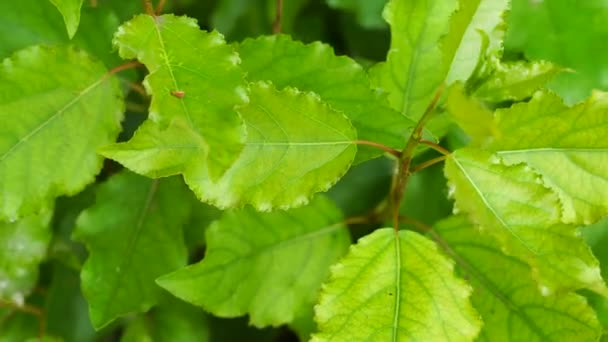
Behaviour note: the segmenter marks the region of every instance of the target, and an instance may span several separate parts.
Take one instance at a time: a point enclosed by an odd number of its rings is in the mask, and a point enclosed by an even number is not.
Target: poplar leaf
[[[549,62],[543,61],[525,62],[527,61],[519,61],[515,62],[502,62],[497,64],[492,72],[475,91],[475,97],[490,102],[515,101],[520,101],[529,97],[536,91],[542,87],[556,75],[564,70]]]
[[[78,28],[80,21],[80,13],[82,5],[84,0],[49,0],[59,11],[62,14],[68,34],[70,39],[74,36]]]
[[[419,234],[409,231],[400,231],[397,236],[391,228],[383,228],[363,237],[340,262],[332,267],[330,279],[324,284],[319,303],[315,309],[319,332],[313,335],[312,341],[473,341],[482,326],[478,315],[469,302],[471,288],[453,275],[453,263],[439,252],[435,244]]]
[[[450,115],[454,120],[473,140],[473,144],[480,144],[497,133],[494,120],[493,113],[481,102],[474,98],[467,96],[462,82],[457,82],[449,88],[446,104],[447,109]]]
[[[184,244],[181,226],[187,221],[190,210],[190,200],[186,189],[178,179],[151,180],[128,172],[115,175],[97,188],[95,205],[81,213],[77,220],[73,237],[87,245],[89,256],[81,271],[82,291],[89,304],[89,312],[94,326],[98,329],[105,326],[118,317],[128,313],[146,311],[157,303],[163,292],[154,282],[157,277],[185,265],[187,258],[187,251]]]
[[[102,166],[102,158],[96,154],[97,148],[114,141],[119,131],[124,108],[121,90],[116,77],[106,75],[106,69],[101,63],[93,61],[86,53],[71,48],[34,46],[15,53],[12,57],[5,59],[0,67],[0,164],[0,220],[15,220],[19,217],[37,212],[57,196],[76,193],[92,182]]]
[[[563,205],[562,220],[567,223],[587,225],[597,221],[608,214],[608,202],[605,195],[608,191],[608,124],[608,93],[596,92],[587,100],[572,107],[567,107],[558,96],[551,93],[539,92],[527,103],[518,104],[510,108],[497,110],[496,121],[500,135],[489,147],[509,165],[524,162],[536,170],[542,177],[544,184],[557,192]]]
[[[339,211],[331,201],[320,196],[307,206],[289,211],[277,211],[269,213],[260,213],[249,208],[227,212],[206,231],[207,250],[203,261],[157,279],[158,284],[181,299],[200,306],[218,317],[233,317],[249,314],[251,324],[258,327],[271,325],[276,326],[293,321],[302,310],[315,301],[321,284],[329,274],[329,266],[345,253],[349,244],[349,235]]]
[[[0,300],[7,300],[22,306],[25,298],[37,283],[39,266],[46,256],[52,233],[49,226],[53,211],[45,208],[41,213],[24,217],[15,222],[0,222]]]
[[[464,149],[454,152],[446,162],[445,173],[451,183],[453,193],[458,208],[470,214],[472,221],[480,226],[484,232],[497,238],[508,254],[519,256],[531,265],[532,270],[544,292],[549,293],[556,291],[586,288],[604,295],[608,295],[608,290],[600,274],[599,264],[583,240],[575,226],[562,223],[560,219],[561,205],[558,196],[544,185],[539,175],[525,165],[506,166],[495,156],[483,151],[471,149]]]
[[[238,46],[243,69],[247,71],[249,79],[262,81],[269,80],[279,89],[291,86],[303,91],[314,92],[333,108],[344,113],[351,121],[357,131],[359,139],[376,142],[398,149],[403,148],[409,131],[415,124],[412,120],[400,114],[388,106],[384,97],[372,91],[367,75],[361,66],[347,56],[336,56],[331,46],[317,42],[306,44],[292,40],[289,36],[275,35],[246,40]],[[358,163],[379,156],[383,152],[375,148],[360,145],[355,162]]]
[[[201,153],[205,158],[195,158],[183,165],[183,169],[191,168],[193,163],[199,168],[207,168],[209,176],[216,181],[236,159],[243,148],[242,144],[245,134],[243,123],[234,109],[235,105],[248,102],[245,86],[244,75],[239,66],[240,61],[238,56],[219,33],[201,31],[194,19],[169,15],[154,17],[146,15],[139,15],[122,25],[115,34],[114,45],[118,48],[120,56],[125,59],[136,58],[146,66],[150,72],[143,82],[147,91],[152,97],[148,120],[157,123],[161,130],[171,125],[172,121],[179,120],[187,125],[197,136],[204,148]]]
[[[391,43],[386,62],[378,65],[371,70],[372,81],[375,86],[388,93],[388,100],[392,107],[404,115],[415,120],[419,119],[432,99],[436,91],[445,78],[450,65],[445,63],[443,54],[439,44],[442,37],[448,32],[449,24],[449,18],[456,9],[458,4],[458,0],[423,0],[417,1],[391,0],[384,9],[383,16],[391,28]]]
[[[573,292],[552,295],[541,292],[535,280],[531,276],[529,265],[517,258],[505,254],[499,244],[487,234],[480,234],[463,216],[456,216],[442,221],[435,226],[436,236],[445,242],[444,246],[448,246],[448,254],[456,260],[459,273],[467,278],[473,287],[472,303],[481,316],[484,322],[478,341],[528,341],[532,342],[557,341],[597,341],[603,331],[593,311],[584,298]]]
[[[449,32],[443,40],[442,45],[446,65],[450,67],[446,82],[450,84],[456,81],[467,81],[476,69],[480,56],[497,56],[501,54],[505,28],[504,20],[510,1],[506,0],[460,0],[458,9],[450,19]],[[488,39],[487,46],[484,50],[483,34]]]
[[[186,182],[201,199],[222,208],[252,204],[257,210],[267,211],[277,207],[285,209],[306,204],[314,193],[327,190],[341,178],[349,168],[356,154],[356,132],[346,117],[325,104],[314,94],[300,92],[290,87],[278,92],[272,85],[265,83],[255,83],[250,85],[250,104],[238,109],[247,126],[248,135],[243,152],[232,166],[217,182],[213,182],[202,170],[192,170],[191,174],[185,174]]]

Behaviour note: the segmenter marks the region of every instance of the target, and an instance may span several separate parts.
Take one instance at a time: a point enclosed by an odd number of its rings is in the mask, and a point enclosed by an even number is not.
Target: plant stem
[[[10,301],[5,301],[7,300],[0,299],[0,307],[6,307],[18,311],[26,313],[33,315],[37,317],[39,321],[39,340],[43,341],[46,328],[45,315],[44,311],[40,308],[30,305],[26,304],[22,305],[19,305]]]
[[[401,156],[401,152],[395,149],[394,149],[382,144],[370,141],[364,140],[356,140],[355,143],[359,145],[364,145],[374,147],[382,150],[394,156],[399,159]]]
[[[419,171],[424,169],[441,162],[445,160],[448,157],[444,155],[428,160],[417,165],[412,168],[411,169],[410,173],[413,174]]]
[[[147,14],[151,16],[155,16],[154,8],[151,2],[151,0],[143,0],[143,3],[146,13]]]
[[[435,143],[427,140],[422,139],[421,141],[420,139],[420,143],[428,146],[434,150],[446,156],[452,153],[450,151]]]
[[[165,0],[160,0],[156,8],[155,15],[158,16],[161,14],[165,4]]]
[[[414,130],[409,138],[405,148],[401,154],[397,168],[393,178],[390,197],[393,221],[395,233],[398,234],[399,228],[399,211],[404,192],[411,173],[410,168],[414,152],[416,148],[422,140],[422,133],[425,126],[432,116],[443,91],[445,85],[442,83],[436,92],[432,100],[429,104],[424,113],[415,126]]]
[[[135,61],[131,61],[118,66],[110,70],[106,73],[105,77],[108,77],[119,72],[126,70],[143,66],[144,65],[139,62]]]
[[[273,34],[276,34],[281,33],[281,27],[283,8],[283,1],[281,0],[276,0],[276,10],[275,19],[273,23]]]

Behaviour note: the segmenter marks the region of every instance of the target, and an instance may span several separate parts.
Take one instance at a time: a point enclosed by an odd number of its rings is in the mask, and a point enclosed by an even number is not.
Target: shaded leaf
[[[238,55],[224,41],[223,37],[218,33],[201,31],[194,19],[169,15],[155,17],[140,15],[120,26],[114,38],[114,45],[118,48],[120,56],[125,59],[136,58],[146,65],[150,73],[143,81],[147,91],[152,97],[149,119],[164,129],[176,120],[190,129],[189,134],[197,137],[201,149],[198,153],[203,156],[184,161],[181,172],[191,167],[207,168],[211,178],[215,180],[234,162],[243,147],[242,143],[245,133],[242,121],[234,110],[234,106],[248,101]],[[174,136],[170,135],[168,141]]]
[[[122,92],[115,77],[106,75],[106,71],[102,64],[93,61],[83,52],[68,48],[56,48],[35,46],[15,53],[11,58],[5,59],[0,67],[0,169],[0,220],[13,220],[20,216],[37,211],[57,195],[73,194],[83,189],[87,183],[92,182],[101,168],[102,158],[96,154],[96,149],[114,140],[119,132],[123,111]]]
[[[370,29],[381,29],[386,27],[386,23],[382,19],[382,11],[388,0],[325,0],[330,7],[344,10],[348,10],[352,12],[356,15],[358,23],[364,27]]]
[[[416,1],[390,0],[382,14],[391,27],[391,45],[386,62],[378,65],[371,70],[373,84],[377,87],[388,93],[388,100],[392,107],[401,113],[416,120],[420,118],[431,101],[437,89],[445,78],[449,65],[446,65],[439,43],[440,39],[447,33],[449,18],[457,7],[457,0],[426,0]]]
[[[338,210],[327,198],[318,197],[307,206],[289,211],[277,211],[270,213],[259,213],[249,208],[236,211],[228,211],[206,231],[207,249],[205,258],[200,262],[157,279],[158,284],[179,298],[200,306],[219,317],[235,317],[249,313],[251,324],[258,327],[272,325],[276,326],[293,321],[302,309],[314,302],[321,284],[326,279],[330,265],[346,252],[350,237]]]
[[[481,315],[484,323],[478,340],[483,341],[596,341],[601,333],[601,328],[593,311],[582,297],[572,292],[550,295],[541,292],[535,280],[531,277],[530,268],[523,262],[517,258],[504,254],[500,245],[488,235],[481,234],[463,217],[452,217],[437,224],[434,228],[448,250],[448,254],[456,260],[459,272],[469,280],[474,289],[472,300],[474,306]]]
[[[377,142],[395,148],[403,148],[409,131],[415,124],[412,120],[391,109],[384,98],[371,90],[368,78],[362,67],[353,60],[345,56],[336,56],[331,46],[316,42],[308,45],[292,40],[288,35],[275,35],[246,40],[237,47],[243,61],[242,66],[248,73],[248,78],[254,80],[269,80],[280,89],[290,86],[300,90],[314,92],[335,109],[344,113],[350,120],[357,130],[359,139]],[[359,146],[355,164],[380,155],[383,151],[365,146]]]
[[[89,251],[89,257],[81,271],[82,290],[89,303],[89,309],[92,322],[96,328],[101,328],[116,318],[127,313],[145,311],[156,304],[163,291],[153,282],[157,277],[185,265],[187,253],[183,240],[181,227],[188,218],[190,207],[187,191],[177,178],[172,178],[160,181],[148,179],[126,172],[114,176],[98,187],[95,205],[83,212],[78,218],[74,238],[85,243]]]
[[[74,36],[78,28],[80,21],[80,13],[82,5],[84,0],[49,0],[59,11],[62,15],[67,29],[68,35],[70,39]]]
[[[524,162],[536,170],[542,177],[544,184],[557,192],[563,205],[562,220],[567,223],[582,224],[591,224],[608,214],[608,202],[605,195],[608,191],[608,105],[608,93],[597,92],[586,101],[572,107],[565,106],[560,98],[553,94],[540,92],[534,95],[530,102],[519,104],[507,109],[501,109],[496,112],[497,125],[500,135],[489,147],[509,165]]]
[[[445,172],[451,184],[453,194],[458,208],[470,214],[473,222],[481,226],[483,231],[496,237],[509,255],[517,255],[530,264],[540,286],[546,293],[584,288],[606,295],[608,290],[600,274],[599,264],[575,227],[560,222],[561,206],[558,196],[543,185],[540,176],[525,165],[506,166],[502,164],[499,158],[483,151],[471,149],[465,149],[454,152],[446,162]]]
[[[312,341],[406,341],[410,340],[431,341],[472,341],[482,325],[469,301],[471,288],[453,275],[453,264],[440,253],[431,241],[414,232],[402,231],[397,235],[393,229],[384,228],[362,238],[339,263],[333,266],[330,278],[323,288],[319,303],[315,308],[315,319],[319,326],[319,333],[313,335]]]
[[[49,224],[53,213],[52,209],[45,209],[40,214],[24,217],[14,223],[0,222],[0,300],[7,300],[22,306],[25,298],[35,286],[38,280],[39,264],[45,259],[52,234]]]
[[[204,342],[211,341],[210,336],[210,330],[208,318],[203,311],[197,308],[176,300],[173,300],[153,309],[148,315],[142,315],[129,322],[121,338],[121,342],[140,342],[144,341],[165,342],[179,341],[182,342]]]

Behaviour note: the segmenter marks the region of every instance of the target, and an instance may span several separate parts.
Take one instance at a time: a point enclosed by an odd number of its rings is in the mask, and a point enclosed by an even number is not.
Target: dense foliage
[[[365,341],[594,341],[602,338],[608,323],[608,248],[608,139],[608,57],[603,47],[608,41],[608,5],[605,1],[459,0],[219,0],[213,1],[21,0],[0,2],[0,218],[0,341],[48,340],[53,341]]]

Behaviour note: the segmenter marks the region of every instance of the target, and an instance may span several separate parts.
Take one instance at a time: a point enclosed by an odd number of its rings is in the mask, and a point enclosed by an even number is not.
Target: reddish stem
[[[283,1],[281,0],[276,0],[276,10],[275,19],[273,23],[273,33],[276,34],[281,33],[282,11],[283,13]]]
[[[150,0],[143,0],[143,3],[146,13],[147,14],[151,16],[155,16],[155,13],[154,8]]]
[[[385,145],[375,142],[364,140],[356,140],[355,143],[359,145],[364,145],[374,147],[378,149],[382,150],[398,158],[400,158],[401,154],[401,152],[395,149],[389,147]]]
[[[155,13],[157,17],[158,16],[161,15],[162,12],[165,4],[165,0],[160,0],[158,4],[157,5]]]
[[[424,169],[441,162],[445,160],[448,157],[444,155],[437,157],[426,161],[419,164],[412,168],[410,172],[412,174]]]
[[[434,150],[442,154],[447,156],[448,155],[452,153],[448,150],[437,144],[427,140],[420,140],[420,143],[428,146]]]

